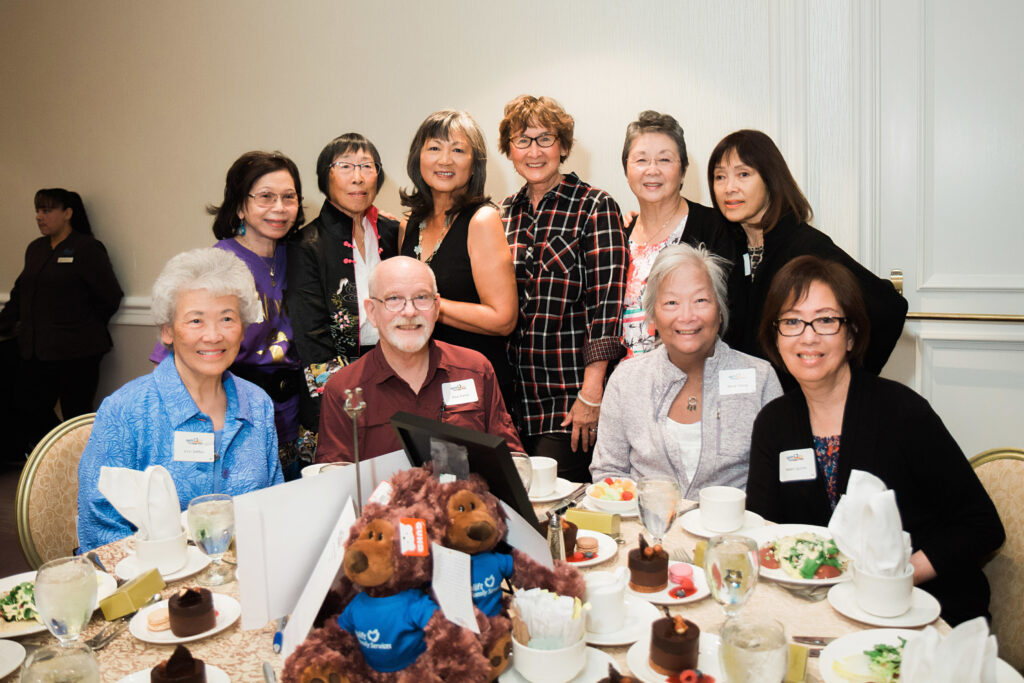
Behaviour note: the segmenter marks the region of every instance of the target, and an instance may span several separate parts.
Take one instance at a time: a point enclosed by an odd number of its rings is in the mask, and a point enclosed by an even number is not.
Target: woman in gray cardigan
[[[652,267],[642,299],[646,320],[657,334],[657,346],[653,351],[622,363],[610,377],[602,404],[602,413],[591,473],[594,482],[609,476],[626,476],[635,479],[647,476],[667,476],[678,480],[685,498],[696,499],[701,487],[712,485],[746,486],[752,426],[760,408],[783,392],[770,363],[733,350],[719,338],[727,325],[726,289],[727,263],[701,247],[679,244],[663,248]]]

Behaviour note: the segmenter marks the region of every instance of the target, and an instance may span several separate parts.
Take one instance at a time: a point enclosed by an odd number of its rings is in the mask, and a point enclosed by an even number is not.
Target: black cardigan
[[[845,492],[852,468],[874,473],[895,491],[904,529],[910,533],[914,549],[924,551],[937,573],[937,578],[920,586],[941,601],[943,618],[953,624],[988,613],[989,587],[980,566],[1003,543],[1005,535],[998,513],[963,453],[928,402],[909,388],[863,371],[853,371],[844,412],[837,475],[838,491]],[[807,404],[799,387],[765,406],[754,422],[747,490],[747,508],[777,523],[800,523],[827,526],[831,511],[822,470],[814,480],[779,483],[779,452],[814,447]]]

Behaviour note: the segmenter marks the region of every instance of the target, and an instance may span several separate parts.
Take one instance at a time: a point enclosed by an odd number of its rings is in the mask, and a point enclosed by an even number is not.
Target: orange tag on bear
[[[429,547],[425,520],[417,518],[401,518],[399,526],[400,551],[403,556],[413,556],[424,557],[429,555]]]

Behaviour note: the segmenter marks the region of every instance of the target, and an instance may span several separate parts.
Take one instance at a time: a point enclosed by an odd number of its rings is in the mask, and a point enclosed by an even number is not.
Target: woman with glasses
[[[298,477],[299,393],[303,383],[293,339],[292,325],[281,307],[287,280],[287,261],[283,242],[303,220],[301,185],[298,169],[293,161],[279,152],[252,151],[244,154],[233,163],[226,175],[223,201],[220,206],[210,206],[207,211],[214,216],[213,233],[219,240],[214,246],[238,256],[248,268],[254,280],[263,314],[246,327],[240,349],[231,367],[233,373],[261,387],[273,399],[280,459],[286,479]],[[159,363],[169,354],[167,348],[159,342],[150,359]]]
[[[624,305],[622,334],[627,358],[652,350],[655,345],[655,330],[646,317],[643,305],[644,294],[649,272],[660,251],[666,246],[683,242],[695,246],[703,244],[713,253],[727,259],[726,272],[731,274],[735,269],[732,264],[735,254],[735,244],[720,213],[684,198],[681,193],[688,160],[683,130],[674,117],[648,110],[640,113],[638,119],[628,125],[622,152],[622,163],[629,185],[639,204],[639,215],[626,228],[630,256]]]
[[[486,172],[486,147],[483,134],[476,122],[465,111],[443,110],[429,115],[420,126],[411,143],[407,164],[407,173],[413,184],[412,192],[401,192],[402,203],[410,209],[400,249],[402,255],[418,259],[434,270],[440,297],[440,315],[433,334],[434,339],[475,350],[483,354],[494,368],[504,401],[510,406],[514,396],[513,376],[506,352],[507,336],[514,329],[517,317],[516,287],[511,254],[498,211],[485,194]]]
[[[768,136],[757,130],[740,130],[727,136],[717,144],[708,161],[708,184],[712,190],[713,204],[732,225],[733,237],[737,241],[739,277],[730,279],[730,296],[734,325],[725,340],[734,348],[763,358],[767,352],[758,342],[758,331],[768,290],[774,276],[784,265],[797,256],[811,254],[840,262],[853,273],[861,288],[873,331],[864,359],[864,368],[878,375],[900,337],[908,306],[889,281],[879,278],[836,246],[828,236],[807,224],[812,216],[811,207],[798,186],[778,148]],[[780,366],[775,366],[784,387],[791,388],[794,382]]]
[[[502,208],[507,238],[513,250],[520,311],[518,326],[510,341],[509,356],[518,374],[517,426],[530,454],[554,457],[559,463],[559,475],[571,481],[589,481],[589,469],[609,362],[623,356],[620,327],[628,255],[619,207],[608,194],[587,184],[572,172],[562,174],[561,166],[572,148],[574,120],[553,98],[523,95],[506,104],[499,128],[499,149],[511,160],[517,173],[527,182],[520,191],[504,200]]]
[[[874,474],[894,491],[903,524],[913,543],[914,582],[940,600],[943,617],[953,625],[988,612],[989,588],[980,566],[1002,543],[1005,535],[996,510],[961,450],[926,400],[906,387],[863,370],[863,362],[873,330],[856,277],[841,264],[806,254],[791,261],[776,274],[766,297],[759,337],[772,362],[788,370],[799,386],[766,406],[754,422],[747,490],[747,507],[772,521],[826,526],[854,468]],[[805,455],[803,468],[781,454]]]
[[[295,344],[307,380],[302,402],[301,421],[304,428],[316,433],[319,426],[320,397],[328,378],[341,367],[357,359],[375,346],[379,337],[364,308],[370,271],[381,261],[397,254],[398,223],[380,214],[373,203],[386,178],[377,148],[369,139],[358,133],[347,133],[330,141],[319,154],[316,165],[318,187],[326,197],[319,216],[302,229],[288,245],[288,285],[286,303],[295,336]]]

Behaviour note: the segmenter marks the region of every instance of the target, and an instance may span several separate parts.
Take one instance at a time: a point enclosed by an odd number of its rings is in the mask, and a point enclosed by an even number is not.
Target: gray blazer
[[[701,487],[712,485],[724,485],[746,488],[753,421],[762,407],[783,393],[776,373],[768,362],[734,350],[719,338],[704,366],[701,453],[696,473],[683,472],[678,445],[667,437],[665,425],[672,402],[685,384],[686,375],[670,361],[664,345],[620,364],[610,377],[603,397],[596,445],[590,470],[594,482],[609,476],[638,479],[645,476],[667,476],[679,481],[685,499],[696,500]],[[756,371],[753,391],[720,395],[721,371],[749,369]]]

